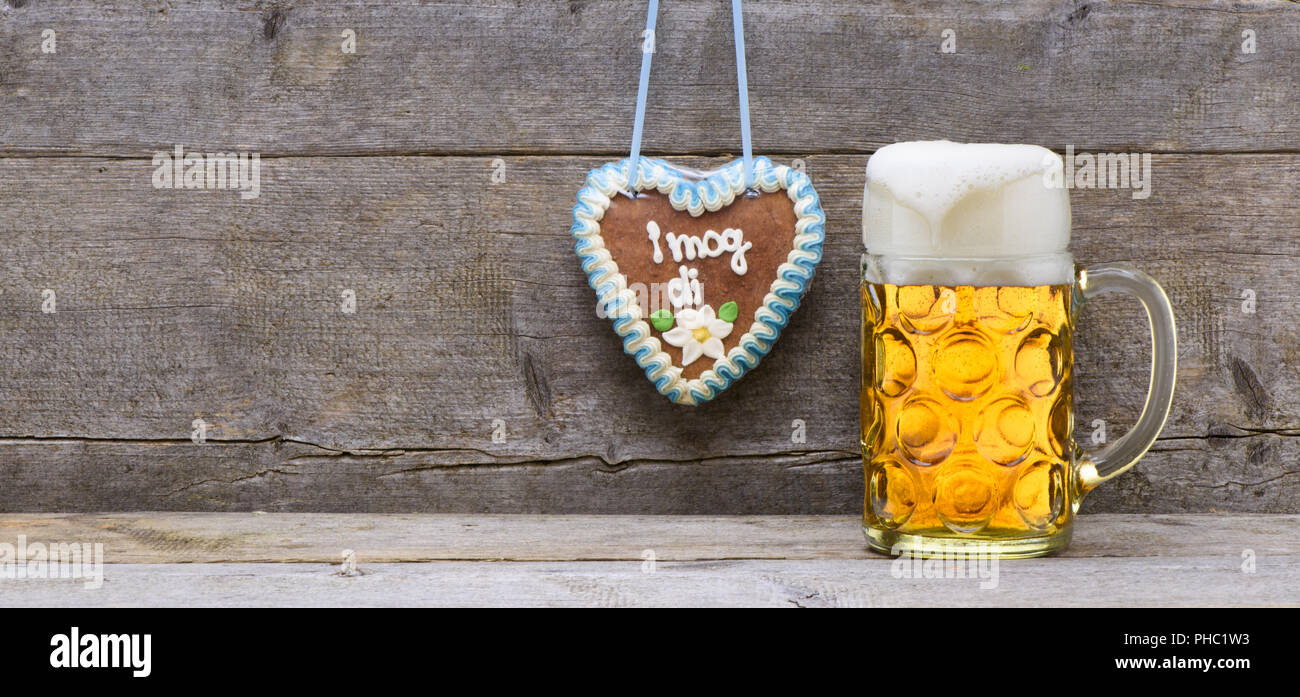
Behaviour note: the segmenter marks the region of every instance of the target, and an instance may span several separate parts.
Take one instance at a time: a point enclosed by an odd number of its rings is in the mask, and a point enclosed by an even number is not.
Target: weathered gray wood
[[[0,226],[7,257],[0,270],[0,438],[5,510],[254,510],[668,513],[853,513],[861,508],[862,482],[856,454],[858,357],[857,278],[862,155],[808,157],[829,221],[825,258],[804,307],[763,365],[715,402],[693,410],[674,406],[654,393],[595,311],[567,232],[573,193],[597,158],[506,157],[507,182],[491,185],[489,158],[289,158],[264,161],[261,198],[243,202],[232,192],[154,191],[149,162],[74,158],[0,158]],[[1300,308],[1293,280],[1300,249],[1294,222],[1300,218],[1300,157],[1292,155],[1157,155],[1151,199],[1134,202],[1125,189],[1074,191],[1075,254],[1080,264],[1129,260],[1164,281],[1174,302],[1180,333],[1180,388],[1162,441],[1134,472],[1093,494],[1085,511],[1298,511],[1300,404],[1287,396],[1300,392]],[[1101,299],[1083,309],[1077,334],[1078,429],[1085,444],[1098,418],[1115,438],[1135,419],[1146,382],[1148,341],[1140,309],[1121,300]],[[189,441],[196,417],[209,423],[205,445]],[[357,291],[357,313],[340,312],[341,291]],[[39,310],[46,287],[57,291],[58,313]],[[806,421],[807,441],[791,443],[794,419]],[[1246,288],[1257,297],[1255,314],[1241,312]],[[492,441],[495,419],[504,422],[505,442]]]
[[[107,567],[102,588],[86,589],[80,579],[31,579],[4,581],[3,605],[17,607],[143,606],[148,607],[411,607],[434,606],[480,607],[515,606],[574,607],[1018,607],[1247,607],[1300,605],[1295,582],[1297,557],[1261,559],[1251,575],[1240,571],[1240,559],[1217,557],[1175,557],[1155,559],[1054,559],[999,563],[996,588],[981,588],[982,578],[896,578],[889,560],[722,561],[657,563],[653,573],[642,572],[642,562],[443,562],[363,565],[364,576],[339,576],[337,566],[320,564],[124,564]]]
[[[1300,11],[1293,3],[945,3],[749,2],[746,9],[756,149],[804,157],[830,216],[826,257],[807,303],[765,365],[716,402],[696,410],[677,409],[655,396],[594,311],[566,234],[572,196],[585,170],[627,147],[642,6],[616,2],[343,4],[308,1],[248,7],[235,3],[11,2],[1,7],[0,149],[0,510],[332,510],[336,511],[852,513],[858,510],[856,289],[861,173],[867,152],[884,143],[919,137],[1038,142],[1056,147],[1216,154],[1156,156],[1152,198],[1133,202],[1125,190],[1075,191],[1076,255],[1080,262],[1131,260],[1167,283],[1181,328],[1180,387],[1165,437],[1135,471],[1091,496],[1085,511],[1300,511],[1297,296],[1300,85],[1294,78]],[[646,151],[720,153],[736,149],[735,103],[725,3],[667,3],[662,10]],[[1144,327],[1136,308],[1108,298],[1084,308],[1078,335],[1078,420],[1083,440],[1102,418],[1112,439],[1135,419],[1146,379]],[[242,202],[231,192],[154,191],[146,158],[177,143],[208,150],[254,149],[265,155],[262,198]],[[272,155],[479,154],[475,157],[276,158]],[[510,154],[505,184],[489,185],[492,159]],[[342,289],[358,292],[358,314],[338,312]],[[42,29],[58,31],[58,53],[39,52]],[[341,53],[342,28],[358,31],[358,53]],[[210,424],[207,444],[188,441],[195,418]],[[942,29],[956,31],[957,54],[938,52]],[[39,311],[45,288],[57,291],[59,313]],[[1245,29],[1257,32],[1258,54],[1240,52]],[[791,443],[792,420],[806,421],[807,442]],[[1257,295],[1257,313],[1240,311],[1245,290]],[[495,419],[505,424],[505,442],[491,440]]]
[[[267,154],[450,153],[618,153],[628,147],[644,2],[442,2],[387,4],[309,0],[263,3],[176,1],[164,3],[106,2],[9,2],[0,21],[0,146],[4,152],[143,156],[180,142],[208,149],[255,149]],[[815,3],[752,1],[745,8],[755,147],[762,151],[806,154],[871,150],[891,141],[935,138],[1170,152],[1300,150],[1300,86],[1293,76],[1300,35],[1300,7],[1288,2],[1081,2],[1065,0],[970,3],[822,0]],[[645,142],[649,152],[733,152],[738,148],[732,46],[725,2],[673,2],[662,7]],[[58,53],[40,53],[41,31],[56,29]],[[345,28],[357,32],[356,54],[341,52]],[[956,53],[940,53],[943,30],[955,31]],[[1244,30],[1256,31],[1257,53],[1242,53]]]
[[[342,452],[296,442],[234,443],[149,442],[105,440],[39,441],[16,439],[2,441],[5,482],[0,510],[70,511],[156,510],[279,511],[557,513],[695,513],[702,512],[792,514],[810,510],[846,513],[861,509],[862,477],[860,462],[840,452],[712,458],[700,461],[643,460],[610,465],[593,456],[544,461],[523,457],[518,463],[462,448],[401,449]]]
[[[278,562],[339,562],[342,550],[353,550],[359,563],[435,561],[640,561],[650,552],[657,561],[798,560],[878,560],[884,558],[867,550],[857,516],[651,516],[286,514],[238,513],[0,514],[0,543],[17,544],[20,534],[32,542],[101,543],[106,564]],[[1061,556],[1075,558],[1239,558],[1249,549],[1257,558],[1300,557],[1300,515],[1159,515],[1097,514],[1079,517],[1072,543]]]
[[[83,579],[0,579],[5,606],[617,606],[911,607],[916,606],[1247,606],[1300,604],[1295,574],[1300,562],[1300,515],[1089,515],[1078,520],[1075,542],[1062,557],[970,566],[944,577],[866,550],[856,517],[558,516],[413,516],[293,514],[153,514],[99,515],[0,515],[0,543],[15,543],[21,534],[31,543],[103,543],[105,558],[102,587],[87,588]],[[340,576],[340,552],[353,549],[360,574]]]

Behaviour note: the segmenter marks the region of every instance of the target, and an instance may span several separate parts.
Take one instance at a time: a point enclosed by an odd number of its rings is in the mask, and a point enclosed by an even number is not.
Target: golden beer
[[[1072,440],[1071,323],[1072,285],[992,286],[897,285],[865,281],[862,286],[862,442],[866,483],[864,527],[874,545],[887,550],[903,535],[1008,543],[1007,556],[1015,556],[1015,541],[1050,538],[1049,549],[1065,547],[1076,497],[1071,491],[1075,448]]]

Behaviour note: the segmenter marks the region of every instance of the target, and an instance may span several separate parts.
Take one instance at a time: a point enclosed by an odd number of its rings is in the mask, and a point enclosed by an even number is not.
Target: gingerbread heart
[[[741,158],[711,173],[695,172],[658,159],[639,158],[631,188],[628,177],[630,159],[611,163],[590,172],[572,213],[575,248],[604,315],[610,318],[625,348],[660,392],[678,404],[693,405],[710,400],[757,365],[770,350],[802,298],[822,254],[825,218],[816,193],[805,173],[755,157],[753,190],[746,192]]]

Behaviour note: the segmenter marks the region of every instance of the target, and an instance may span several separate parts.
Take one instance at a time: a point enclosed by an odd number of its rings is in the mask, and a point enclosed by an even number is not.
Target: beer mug
[[[1176,373],[1176,338],[1172,307],[1158,283],[1138,270],[1114,263],[1077,271],[1069,254],[1070,210],[1059,156],[1038,146],[938,142],[897,143],[881,149],[867,163],[863,231],[861,433],[866,484],[863,528],[870,547],[878,551],[932,557],[990,554],[1003,558],[1040,556],[1066,548],[1075,514],[1085,493],[1132,467],[1154,442],[1170,410]],[[1134,428],[1093,453],[1082,453],[1073,439],[1072,335],[1077,311],[1084,300],[1110,291],[1133,295],[1146,307],[1152,338],[1152,369],[1146,403]]]

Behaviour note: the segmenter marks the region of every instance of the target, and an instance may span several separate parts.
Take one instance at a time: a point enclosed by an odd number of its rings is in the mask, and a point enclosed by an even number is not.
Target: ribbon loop
[[[640,153],[651,63],[655,49],[658,0],[649,0],[645,30],[642,36],[642,58],[628,170],[628,197],[635,198],[635,187],[638,176]],[[742,10],[742,0],[731,0],[732,18],[735,49],[740,119],[741,124],[744,186],[748,191],[754,187],[754,171],[752,151]]]
[[[752,157],[746,63],[741,0],[732,0],[733,33],[735,48],[739,105],[742,134],[742,143],[745,189],[752,189],[754,181],[754,171]]]

